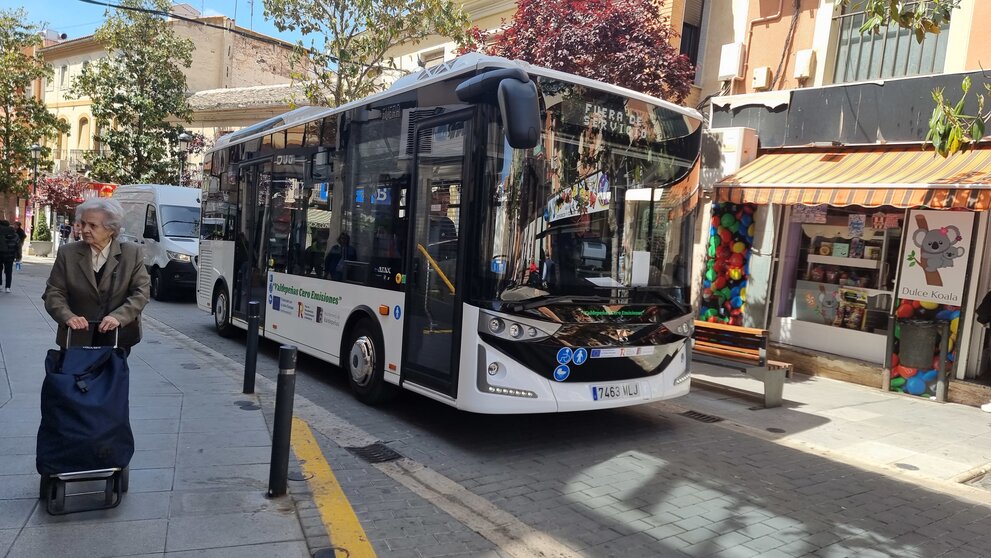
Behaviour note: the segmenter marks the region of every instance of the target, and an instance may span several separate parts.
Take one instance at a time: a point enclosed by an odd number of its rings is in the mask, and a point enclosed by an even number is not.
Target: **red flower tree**
[[[669,42],[675,35],[667,18],[660,17],[659,6],[663,3],[650,0],[520,0],[515,15],[507,28],[489,36],[475,28],[469,35],[471,42],[464,50],[481,50],[489,54],[523,60],[538,65],[610,83],[680,103],[688,95],[696,70],[688,57],[679,53]],[[481,47],[487,40],[493,41],[487,48]]]
[[[53,211],[60,214],[69,214],[77,205],[83,201],[83,193],[88,188],[89,180],[80,175],[69,171],[65,171],[58,174],[40,179],[34,198],[35,202],[42,205],[50,205]]]

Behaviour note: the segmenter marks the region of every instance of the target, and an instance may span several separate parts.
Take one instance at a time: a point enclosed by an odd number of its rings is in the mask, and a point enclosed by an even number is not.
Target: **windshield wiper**
[[[550,304],[563,303],[606,303],[611,302],[612,298],[601,296],[585,296],[563,295],[542,295],[531,299],[523,301],[506,303],[506,307],[513,311],[522,311],[536,308]]]
[[[199,222],[197,221],[184,220],[174,219],[175,220],[170,220],[163,223],[162,227],[172,223],[183,223],[194,224],[199,224]]]

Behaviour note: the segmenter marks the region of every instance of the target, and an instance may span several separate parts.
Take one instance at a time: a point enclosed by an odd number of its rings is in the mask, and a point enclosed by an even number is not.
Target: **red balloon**
[[[893,368],[892,373],[899,376],[906,378],[912,377],[916,375],[918,371],[916,368],[910,368],[900,365]]]
[[[732,240],[732,233],[728,229],[722,228],[718,233],[722,244],[729,244]]]
[[[912,300],[911,303],[912,307],[917,309],[921,307],[921,301],[916,300]]]
[[[712,226],[720,227],[720,217],[716,216],[712,216],[711,222]]]
[[[904,302],[900,304],[896,311],[896,317],[901,318],[908,318],[912,316],[914,312],[914,308],[910,302]]]
[[[711,316],[706,320],[709,322],[713,323],[717,323],[718,321],[718,320],[715,316]]]
[[[733,253],[729,258],[729,266],[736,268],[742,268],[744,261],[743,255],[739,253]]]
[[[718,276],[714,282],[713,280],[712,286],[713,290],[720,290],[726,286],[727,280],[725,276]]]
[[[899,365],[900,360],[898,354],[893,352],[892,356],[892,360],[891,365],[893,368]]]
[[[708,288],[707,288],[703,290],[703,298],[710,298],[713,294],[712,289]]]

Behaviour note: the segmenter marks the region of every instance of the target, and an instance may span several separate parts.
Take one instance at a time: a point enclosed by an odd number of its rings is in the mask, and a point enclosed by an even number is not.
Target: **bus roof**
[[[217,139],[209,153],[271,133],[294,127],[307,122],[348,110],[430,84],[481,69],[520,67],[529,74],[556,79],[639,100],[675,112],[701,124],[703,117],[697,110],[680,106],[667,101],[615,85],[529,64],[525,62],[475,53],[468,53],[448,62],[402,77],[384,91],[337,107],[323,107],[309,106],[299,108],[242,129]]]

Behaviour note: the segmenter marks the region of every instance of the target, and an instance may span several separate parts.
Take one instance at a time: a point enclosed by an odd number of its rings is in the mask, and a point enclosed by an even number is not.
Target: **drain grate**
[[[720,417],[706,414],[695,411],[690,410],[680,413],[680,414],[687,417],[701,422],[708,423],[713,423],[722,421],[724,419]]]
[[[403,456],[391,448],[380,442],[361,447],[346,447],[345,449],[354,455],[369,463],[384,463],[402,458]]]

